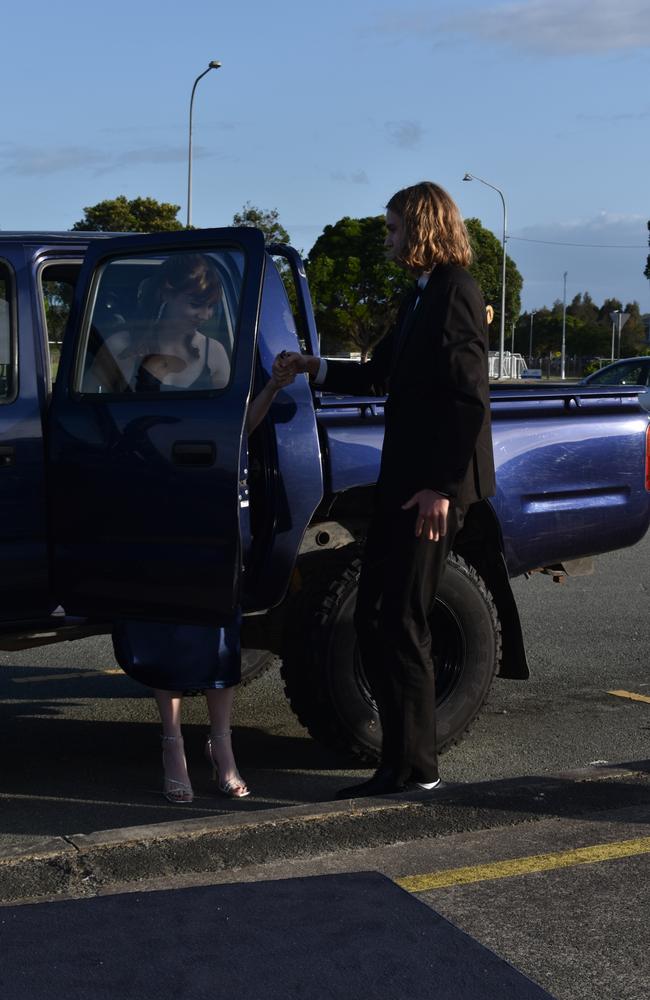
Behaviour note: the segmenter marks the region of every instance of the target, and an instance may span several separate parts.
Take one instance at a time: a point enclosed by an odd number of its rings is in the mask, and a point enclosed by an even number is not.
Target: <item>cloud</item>
[[[415,148],[420,142],[423,134],[421,126],[415,122],[407,120],[389,121],[385,125],[390,141],[394,144],[402,148],[409,149]]]
[[[361,170],[355,171],[349,174],[339,170],[331,172],[330,179],[341,182],[366,185],[369,184],[369,179],[365,170]]]
[[[99,133],[114,135],[136,135],[141,136],[146,133],[176,133],[186,130],[187,126],[186,122],[169,122],[163,126],[159,124],[148,124],[108,126],[99,129]],[[227,120],[205,121],[201,123],[201,130],[211,129],[225,131],[233,131],[241,127],[242,122]]]
[[[187,161],[188,152],[186,147],[160,146],[128,150],[117,155],[113,162],[113,167],[119,167],[137,164],[158,163],[173,163]],[[192,154],[193,158],[203,158],[214,155],[204,147],[198,146],[193,146]]]
[[[582,245],[590,249],[643,249],[647,244],[647,216],[638,214],[624,214],[602,211],[589,218],[548,224],[530,225],[513,233],[511,238],[516,241],[531,241],[552,244]]]
[[[582,113],[577,116],[579,120],[605,123],[609,123],[625,121],[631,121],[635,122],[650,119],[650,109],[637,112],[627,112],[603,114],[602,115]]]
[[[601,53],[650,48],[650,23],[647,0],[573,0],[522,0],[480,9],[473,9],[444,21],[443,27],[468,33],[485,40],[519,47],[523,46],[554,55]]]
[[[188,159],[186,146],[152,146],[132,149],[117,153],[91,147],[77,146],[52,147],[18,146],[5,142],[0,144],[0,172],[26,176],[43,176],[77,170],[92,170],[95,177],[127,167],[140,164],[156,164],[184,162]],[[193,158],[202,158],[215,155],[204,147],[198,146],[193,149]]]
[[[419,7],[388,10],[377,16],[369,31],[378,36],[421,38],[438,45],[449,42],[449,36],[468,36],[484,41],[557,56],[620,52],[650,48],[650,19],[647,0],[561,0],[517,0],[478,6],[476,0],[459,13],[446,3],[448,14],[442,11],[434,12]]]
[[[88,147],[72,146],[54,148],[30,146],[15,146],[4,142],[0,148],[0,171],[4,173],[20,174],[26,176],[40,176],[63,172],[75,169],[85,169],[98,166],[104,162],[106,154],[100,150]]]

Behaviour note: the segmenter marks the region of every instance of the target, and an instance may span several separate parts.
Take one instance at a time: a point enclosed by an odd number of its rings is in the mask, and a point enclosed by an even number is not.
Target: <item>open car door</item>
[[[239,602],[241,579],[241,520],[249,515],[242,486],[244,426],[253,373],[261,285],[264,271],[264,240],[260,231],[244,228],[118,237],[94,242],[89,248],[79,280],[49,415],[47,448],[53,590],[67,614],[107,620],[122,617],[216,625],[229,620]]]

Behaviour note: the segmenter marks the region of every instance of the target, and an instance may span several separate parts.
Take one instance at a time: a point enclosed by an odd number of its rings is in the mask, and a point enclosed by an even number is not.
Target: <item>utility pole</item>
[[[564,286],[563,299],[563,309],[562,332],[561,357],[561,379],[565,381],[566,343],[566,281],[568,272],[565,271],[563,275]]]

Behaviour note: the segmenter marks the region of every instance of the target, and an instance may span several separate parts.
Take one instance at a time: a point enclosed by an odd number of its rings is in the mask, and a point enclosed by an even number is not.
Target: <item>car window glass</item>
[[[12,335],[12,286],[11,277],[6,265],[0,263],[0,403],[5,402],[12,398],[14,394],[14,339]]]
[[[47,333],[51,380],[55,381],[58,369],[61,347],[69,316],[77,277],[81,266],[80,262],[53,262],[44,264],[39,275],[42,309]]]
[[[626,384],[630,385],[645,384],[642,363],[636,362],[631,362],[613,366],[597,374],[592,381],[594,384],[609,385],[615,385]]]
[[[226,249],[214,252],[124,256],[110,261],[101,270],[96,283],[76,371],[75,389],[84,393],[145,394],[174,391],[193,392],[226,388],[230,378],[242,284],[244,258],[241,251]]]

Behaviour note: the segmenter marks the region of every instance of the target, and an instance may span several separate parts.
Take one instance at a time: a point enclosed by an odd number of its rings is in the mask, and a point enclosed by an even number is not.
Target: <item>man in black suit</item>
[[[284,356],[284,364],[309,375],[313,382],[337,393],[388,395],[385,406],[385,432],[374,510],[365,547],[354,621],[365,673],[378,707],[383,732],[381,765],[370,780],[340,791],[338,798],[385,794],[415,787],[432,791],[439,787],[435,716],[435,676],[429,620],[448,555],[470,504],[495,493],[489,401],[486,310],[480,290],[466,269],[472,258],[467,232],[456,204],[442,188],[428,181],[398,191],[386,205],[386,257],[412,272],[418,283],[402,304],[394,329],[377,345],[369,362],[358,365],[292,353]]]

